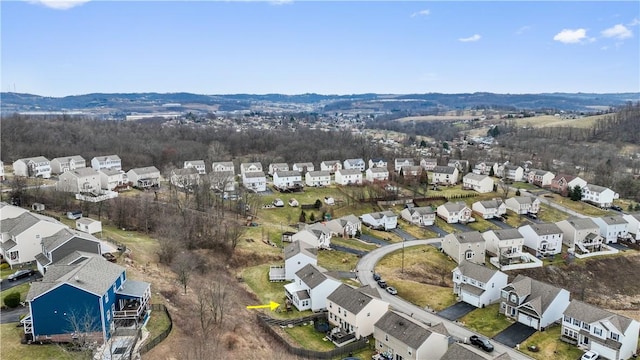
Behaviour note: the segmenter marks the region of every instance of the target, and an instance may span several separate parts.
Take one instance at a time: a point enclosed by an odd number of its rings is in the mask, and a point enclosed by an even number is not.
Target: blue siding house
[[[150,284],[142,281],[127,280],[125,268],[107,261],[101,255],[76,251],[52,265],[48,266],[42,281],[32,283],[26,299],[29,304],[30,314],[22,321],[27,341],[71,342],[80,336],[102,343],[107,341],[117,326],[137,326],[146,319],[150,310]]]

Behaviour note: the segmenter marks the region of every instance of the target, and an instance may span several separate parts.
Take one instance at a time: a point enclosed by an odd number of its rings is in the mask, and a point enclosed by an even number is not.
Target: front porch
[[[543,267],[543,262],[531,254],[525,252],[516,253],[520,256],[514,256],[503,259],[499,257],[490,257],[490,263],[501,270],[505,271],[509,270],[530,268]]]

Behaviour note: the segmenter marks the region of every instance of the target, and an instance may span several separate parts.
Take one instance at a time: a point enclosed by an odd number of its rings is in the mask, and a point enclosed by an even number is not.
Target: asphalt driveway
[[[476,307],[465,302],[461,301],[444,309],[437,313],[437,315],[449,320],[454,321],[462,317],[467,314],[476,309]]]
[[[520,344],[536,332],[537,330],[521,323],[516,322],[492,338],[494,340],[512,348],[519,344]]]
[[[17,308],[11,309],[7,309],[0,311],[0,324],[15,323],[19,322],[20,316],[24,314],[28,314],[30,308],[22,306],[18,306]]]
[[[390,242],[380,239],[376,237],[364,234],[361,234],[359,239],[366,242],[376,244],[383,246],[390,244]]]
[[[501,229],[513,229],[513,227],[506,223],[502,221],[495,219],[488,219],[487,221],[497,226]]]
[[[353,254],[359,257],[364,255],[367,252],[347,247],[331,244],[330,247],[334,250]]]
[[[461,232],[467,232],[474,231],[473,229],[468,226],[464,224],[458,223],[451,223],[453,224],[449,224],[457,230]]]
[[[37,272],[33,275],[25,278],[20,279],[10,282],[6,279],[2,279],[0,282],[0,291],[3,291],[22,284],[25,283],[31,282],[36,280],[42,278],[42,276],[39,272],[35,271]]]
[[[427,228],[436,233],[438,237],[443,237],[448,234],[448,232],[439,227],[434,224],[434,225],[427,226]]]
[[[399,228],[394,228],[396,229],[392,229],[391,232],[395,233],[406,241],[414,240],[418,239],[416,237]]]

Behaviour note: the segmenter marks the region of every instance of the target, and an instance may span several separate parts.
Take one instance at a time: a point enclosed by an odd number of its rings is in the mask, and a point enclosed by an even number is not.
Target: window
[[[612,332],[610,335],[610,337],[612,340],[619,341],[619,334],[615,333]]]
[[[599,327],[594,327],[593,332],[595,334],[599,336],[602,336],[602,329],[598,328]]]
[[[396,360],[403,360],[403,357],[401,355],[397,354],[396,355]]]
[[[385,341],[389,341],[389,339],[388,335],[385,335]]]
[[[469,251],[468,250],[465,254],[465,258],[468,260],[472,259],[473,257],[473,252]]]
[[[367,313],[367,317],[370,317],[370,313]]]
[[[582,322],[582,328],[588,331],[590,330],[590,324],[586,323],[587,322]]]
[[[111,315],[111,311],[107,311],[106,316],[106,320],[109,321],[110,321]]]
[[[573,325],[580,326],[580,322],[581,323],[578,319],[573,319]]]
[[[105,293],[104,298],[104,302],[105,304],[108,303],[109,299],[109,294],[107,293],[109,292]]]
[[[578,338],[578,334],[576,331],[566,328],[564,328],[563,334],[568,337],[573,338],[571,339],[576,339]]]
[[[566,322],[570,324],[572,322],[572,318],[566,315],[564,315],[564,322]]]

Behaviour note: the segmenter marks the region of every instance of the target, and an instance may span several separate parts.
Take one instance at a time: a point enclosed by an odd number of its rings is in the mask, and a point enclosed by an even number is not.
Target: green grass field
[[[582,350],[573,345],[563,342],[559,340],[560,336],[561,326],[554,326],[542,332],[537,332],[520,345],[520,350],[525,354],[535,359],[544,360],[550,359],[559,360],[572,360],[579,359],[583,352]],[[528,350],[528,347],[534,345],[541,349],[539,352],[532,352]]]
[[[483,308],[479,308],[471,312],[458,320],[462,322],[469,328],[481,334],[490,338],[494,336],[512,324],[513,322],[508,319],[505,315],[499,313],[499,308],[500,304],[493,304]]]
[[[317,351],[328,351],[334,349],[335,345],[331,341],[325,340],[325,334],[321,332],[316,331],[312,324],[305,325],[303,324],[289,328],[285,326],[284,330],[299,346],[305,349]]]
[[[2,360],[22,360],[26,359],[33,360],[49,360],[53,359],[60,360],[72,360],[78,358],[76,354],[68,352],[63,348],[57,345],[29,345],[21,344],[20,340],[23,334],[21,327],[16,327],[15,323],[0,325],[1,341],[1,356]]]

